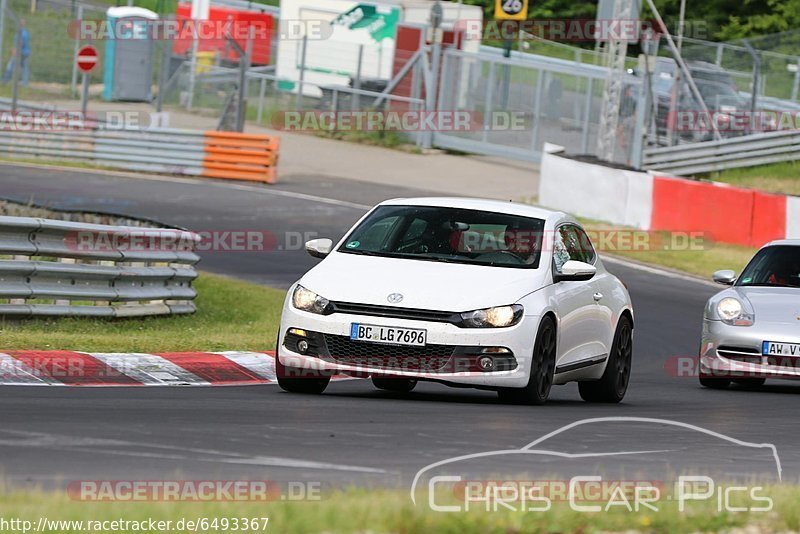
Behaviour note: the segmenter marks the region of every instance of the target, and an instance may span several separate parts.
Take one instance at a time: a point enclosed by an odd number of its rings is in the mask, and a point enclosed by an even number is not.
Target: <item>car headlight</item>
[[[292,297],[293,306],[297,309],[311,313],[324,314],[328,312],[330,307],[330,301],[327,299],[309,290],[298,284],[295,288]]]
[[[518,304],[488,308],[461,313],[462,324],[467,327],[474,328],[496,328],[513,326],[521,321],[523,314],[523,306]]]
[[[751,314],[745,313],[742,303],[737,298],[727,297],[721,300],[717,305],[717,312],[722,322],[734,326],[751,326],[754,322],[754,318]]]

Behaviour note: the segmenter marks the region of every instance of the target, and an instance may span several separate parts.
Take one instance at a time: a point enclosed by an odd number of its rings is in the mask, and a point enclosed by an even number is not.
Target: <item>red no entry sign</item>
[[[77,67],[83,72],[88,73],[95,67],[98,61],[98,54],[96,49],[91,45],[86,45],[79,49],[76,59]]]

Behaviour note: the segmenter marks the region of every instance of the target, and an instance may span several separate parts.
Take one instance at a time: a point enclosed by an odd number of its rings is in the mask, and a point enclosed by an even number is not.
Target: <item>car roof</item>
[[[727,72],[723,68],[713,63],[708,62],[699,60],[691,60],[686,63],[690,70],[702,70],[712,72]]]
[[[762,248],[773,246],[783,245],[792,246],[800,246],[800,239],[784,239],[782,240],[775,240],[765,244]]]
[[[531,205],[514,202],[486,199],[462,197],[420,197],[418,198],[398,198],[381,202],[380,205],[405,205],[460,208],[509,214],[546,220],[559,220],[563,219],[574,221],[574,219],[562,212]]]

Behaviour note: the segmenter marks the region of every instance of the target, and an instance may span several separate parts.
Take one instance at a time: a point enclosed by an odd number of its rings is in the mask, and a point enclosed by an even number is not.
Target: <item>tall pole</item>
[[[156,112],[162,112],[164,99],[166,95],[169,69],[169,65],[171,58],[171,42],[167,40],[162,40],[161,43],[162,49],[159,73],[158,91],[156,101]]]
[[[82,76],[81,106],[81,114],[82,120],[86,120],[87,111],[88,107],[89,87],[89,74],[83,71]]]
[[[360,44],[358,50],[357,64],[355,76],[353,83],[353,88],[357,91],[361,89],[361,83],[363,60],[364,45]],[[351,100],[351,110],[357,110],[360,108],[360,95],[355,91]]]
[[[597,141],[597,157],[602,160],[612,162],[614,158],[618,134],[619,119],[625,74],[625,62],[627,51],[627,36],[618,36],[613,32],[609,32],[606,48],[607,77],[603,97]],[[617,21],[623,21],[629,19],[632,12],[633,0],[615,0],[613,9],[612,20]]]
[[[681,52],[682,48],[682,43],[684,34],[685,26],[685,20],[686,0],[681,0],[680,6],[679,17],[679,23],[677,33],[676,45],[679,52]]]
[[[307,42],[307,36],[305,33],[302,38],[301,49],[301,59],[299,76],[298,81],[298,91],[295,106],[298,111],[302,109],[303,101],[304,82],[306,62]]]
[[[646,0],[646,1],[658,24],[665,36],[670,49],[675,56],[675,60],[680,70],[686,78],[691,93],[698,102],[702,112],[707,116],[711,116],[699,90],[686,64],[676,46],[653,0]],[[720,140],[721,136],[714,122],[710,120],[710,125],[712,129],[715,139]]]
[[[208,19],[210,7],[210,0],[192,0],[191,16],[192,32],[192,45],[190,63],[189,86],[189,93],[187,103],[187,109],[191,110],[193,101],[196,82],[197,56],[199,45],[199,40],[197,24],[200,21],[204,21]]]
[[[78,74],[77,59],[78,53],[80,46],[80,39],[75,38],[74,48],[72,70],[71,78],[70,91],[71,96],[74,98],[77,88],[77,78]],[[77,5],[77,20],[82,20],[83,14],[83,4]]]
[[[240,55],[239,62],[239,90],[237,96],[237,109],[236,132],[244,132],[245,123],[246,117],[248,88],[247,73],[251,65],[253,46],[253,27],[250,26],[245,50],[243,55]]]
[[[11,109],[12,113],[16,113],[18,102],[19,80],[21,72],[22,50],[22,38],[21,40],[22,33],[18,22],[15,40],[15,51],[12,78],[12,94]]]
[[[6,11],[8,8],[8,0],[0,0],[0,59],[4,56],[2,55],[3,47],[5,27],[5,21]]]

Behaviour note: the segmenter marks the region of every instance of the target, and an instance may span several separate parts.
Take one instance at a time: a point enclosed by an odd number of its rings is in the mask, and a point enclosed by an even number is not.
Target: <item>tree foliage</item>
[[[687,32],[699,38],[710,40],[730,40],[787,31],[800,28],[800,0],[687,0],[686,7]],[[529,0],[529,19],[541,19],[594,18],[596,14],[597,0]],[[673,34],[677,27],[681,0],[655,0],[655,4],[668,27]],[[484,13],[487,20],[493,18],[494,4],[493,0],[463,0],[467,4],[484,6]],[[648,9],[642,9],[642,17],[650,16]]]

